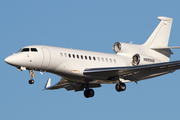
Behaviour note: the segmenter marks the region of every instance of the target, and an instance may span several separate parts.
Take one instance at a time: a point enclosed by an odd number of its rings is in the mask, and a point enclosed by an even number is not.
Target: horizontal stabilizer
[[[180,49],[180,47],[178,46],[174,46],[176,47],[154,47],[150,49],[155,50],[162,53],[166,53],[170,55],[171,54],[172,54],[174,53],[170,51],[173,49]]]
[[[167,49],[180,49],[180,46],[177,46],[173,47],[156,47],[150,48],[154,50]]]

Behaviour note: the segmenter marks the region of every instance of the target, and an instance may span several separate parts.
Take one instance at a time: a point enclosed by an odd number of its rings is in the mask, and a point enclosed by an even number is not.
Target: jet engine
[[[138,54],[134,54],[136,55],[133,55],[132,60],[132,65],[135,65],[133,66],[138,65],[151,64],[160,62],[158,59],[148,56]]]
[[[115,53],[121,53],[119,52],[123,53],[127,52],[134,51],[134,47],[135,49],[134,45],[135,47],[136,45],[130,43],[116,42],[115,44],[114,42],[113,49]]]
[[[114,42],[113,49],[116,54],[117,53],[121,51],[121,43],[120,42],[116,42],[115,44]]]

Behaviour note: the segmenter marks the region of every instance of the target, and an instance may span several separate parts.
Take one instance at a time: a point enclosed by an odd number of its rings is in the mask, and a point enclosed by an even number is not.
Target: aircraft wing
[[[44,90],[52,90],[57,89],[64,88],[69,91],[69,90],[82,91],[83,91],[86,85],[85,84],[85,83],[80,82],[76,82],[69,80],[66,78],[62,78],[59,82],[54,85],[51,86],[51,79],[49,78],[44,88]],[[100,87],[102,86],[98,83],[93,83],[95,84],[89,83],[89,88],[93,88]]]
[[[118,76],[125,80],[122,82],[126,82],[137,81],[150,78],[155,77],[169,73],[171,73],[178,69],[180,69],[180,59],[179,61],[175,61],[169,62],[160,63],[144,65],[133,66],[123,67],[113,67],[101,68],[97,68],[85,69],[84,71],[84,75],[98,77],[107,77],[110,81],[113,77]]]

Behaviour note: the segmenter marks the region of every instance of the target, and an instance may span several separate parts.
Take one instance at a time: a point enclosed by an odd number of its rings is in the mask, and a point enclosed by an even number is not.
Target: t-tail
[[[144,44],[140,45],[132,44],[130,43],[116,42],[113,47],[115,53],[116,52],[118,55],[130,57],[130,59],[136,58],[139,62],[136,63],[136,64],[133,62],[132,61],[133,65],[140,65],[147,64],[164,62],[168,62],[170,59],[171,54],[173,54],[171,50],[175,48],[180,48],[180,47],[169,47],[168,45],[170,34],[173,19],[168,17],[158,17],[159,20],[161,20],[160,22],[156,28]]]
[[[180,47],[168,47],[168,45],[171,29],[172,24],[173,20],[172,18],[166,17],[158,17],[159,21],[160,19],[161,21],[154,31],[153,32],[148,39],[143,45],[144,46],[145,46],[162,54],[166,56],[166,59],[162,60],[163,61],[169,61],[170,59],[170,55],[174,53],[171,52],[172,49],[176,48],[180,48]]]
[[[173,19],[172,18],[164,17],[158,17],[159,21],[160,19],[161,21],[159,24],[148,39],[144,44],[145,45],[151,48],[163,48],[168,46],[169,39],[172,23]]]

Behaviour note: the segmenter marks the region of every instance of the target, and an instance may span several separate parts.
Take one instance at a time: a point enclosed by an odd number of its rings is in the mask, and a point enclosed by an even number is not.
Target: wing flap
[[[150,78],[162,75],[173,72],[178,69],[180,69],[180,61],[174,61],[172,62],[168,62],[152,64],[144,65],[133,66],[123,67],[115,67],[103,68],[99,68],[85,69],[84,71],[84,75],[100,77],[105,76],[110,78],[111,77],[115,76],[119,76],[125,80],[127,80],[136,81]]]
[[[75,82],[68,80],[64,78],[62,78],[59,82],[54,85],[50,86],[50,80],[52,79],[48,79],[47,83],[46,84],[44,89],[47,90],[52,90],[56,89],[65,88],[67,91],[72,90],[79,91],[83,91],[86,86],[85,83],[81,82]],[[89,83],[89,88],[93,88],[100,87],[102,86],[98,83]]]
[[[48,80],[45,87],[46,90],[52,90],[57,89],[64,88],[64,86],[65,86],[73,83],[69,81],[64,78],[62,78],[59,82],[51,86],[46,87],[48,83]]]

